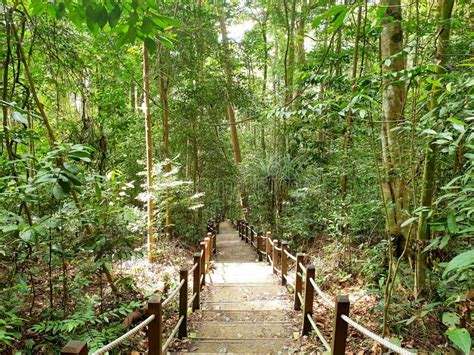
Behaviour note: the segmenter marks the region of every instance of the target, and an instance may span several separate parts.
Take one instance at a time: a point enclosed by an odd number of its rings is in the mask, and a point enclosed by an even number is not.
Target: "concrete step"
[[[291,318],[288,310],[280,311],[282,310],[254,310],[250,311],[246,310],[211,310],[202,310],[201,312],[202,318],[200,319],[204,322],[252,322],[259,323],[285,321]]]
[[[226,302],[210,302],[206,301],[202,302],[202,310],[240,310],[244,311],[263,310],[282,310],[282,311],[291,309],[291,304],[289,300],[270,300],[266,301],[257,301],[235,302],[230,301]]]
[[[188,347],[189,352],[204,354],[221,353],[258,354],[288,354],[288,349],[292,349],[294,343],[289,339],[277,339],[273,338],[267,339],[249,338],[251,339],[193,339]]]
[[[254,285],[242,284],[244,285],[231,286],[221,285],[223,286],[210,287],[205,297],[207,301],[214,302],[224,302],[230,300],[234,302],[250,301],[277,300],[288,300],[288,293],[285,288],[277,285],[260,285],[258,284]]]
[[[252,338],[257,339],[264,338],[268,339],[273,338],[292,338],[293,331],[291,323],[276,322],[270,323],[229,322],[204,322],[202,323],[195,323],[194,328],[192,332],[195,337],[201,339],[248,339]]]

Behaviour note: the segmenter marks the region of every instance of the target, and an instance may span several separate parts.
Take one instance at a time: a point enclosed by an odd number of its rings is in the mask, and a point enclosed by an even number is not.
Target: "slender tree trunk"
[[[148,52],[144,44],[143,47],[143,86],[144,96],[145,130],[146,154],[146,169],[147,179],[146,183],[147,193],[147,239],[149,255],[149,260],[152,261],[154,257],[154,205],[152,196],[153,182],[153,152],[152,131],[152,127],[150,105],[150,83],[149,60]]]
[[[383,64],[383,74],[395,73],[396,78],[384,76],[383,81],[382,116],[381,132],[382,150],[382,156],[384,172],[381,182],[386,213],[386,230],[389,238],[395,237],[397,245],[401,245],[400,238],[407,238],[405,226],[403,231],[401,225],[405,218],[402,211],[408,208],[408,195],[404,180],[403,161],[403,150],[400,137],[396,129],[404,122],[404,109],[406,97],[406,90],[403,84],[397,83],[398,77],[397,73],[405,68],[404,59],[400,56],[393,58],[402,51],[403,47],[401,0],[383,0],[380,6],[385,6],[384,17],[382,21],[382,31],[380,41],[381,60]]]
[[[345,197],[347,190],[347,173],[349,162],[349,149],[351,141],[351,137],[353,121],[353,114],[352,110],[349,110],[346,126],[346,129],[344,137],[344,146],[343,144],[344,159],[345,163],[343,168],[345,169],[341,180],[341,186],[343,197]],[[355,32],[354,47],[353,59],[352,70],[352,94],[354,95],[356,91],[356,83],[358,62],[359,48],[359,40],[360,34],[361,18],[362,8],[363,7],[359,6],[357,15],[356,34]]]
[[[166,55],[167,63],[165,63],[165,53],[169,52],[160,45],[158,69],[159,75],[160,97],[162,109],[163,139],[163,156],[165,161],[167,162],[164,168],[166,172],[170,172],[171,168],[169,148],[169,97],[168,95],[169,91],[171,70],[170,69],[170,59],[168,55]],[[165,221],[168,236],[171,236],[172,230],[171,210],[169,200],[170,199],[169,192],[167,192],[166,199],[166,223]]]
[[[425,286],[425,277],[427,268],[426,257],[422,252],[429,237],[428,224],[428,214],[432,206],[433,192],[435,184],[436,172],[437,145],[432,139],[427,145],[425,152],[424,168],[420,206],[423,209],[419,216],[417,234],[414,293],[416,298],[423,293]],[[438,19],[439,21],[438,30],[435,38],[436,42],[436,51],[435,55],[437,68],[437,75],[441,75],[444,71],[447,60],[446,50],[449,44],[450,32],[450,21],[454,4],[454,0],[438,0]],[[440,94],[439,88],[434,87],[430,106],[430,110],[434,110],[437,105],[437,100]]]
[[[225,21],[224,14],[219,15],[219,20],[224,51],[224,57],[227,87],[227,114],[229,122],[231,134],[231,139],[236,165],[239,165],[242,161],[235,116],[235,112],[233,107],[232,72],[232,68],[230,56],[230,52]],[[248,208],[248,198],[245,186],[242,181],[240,186],[241,206],[244,212],[244,217],[247,218]]]

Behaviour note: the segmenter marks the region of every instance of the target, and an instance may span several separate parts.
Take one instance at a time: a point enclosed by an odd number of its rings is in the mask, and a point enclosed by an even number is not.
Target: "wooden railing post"
[[[216,223],[216,233],[219,234],[220,232],[220,222],[221,222],[223,221],[219,218],[218,222],[217,220]]]
[[[209,264],[211,253],[211,240],[210,233],[209,233],[207,237],[204,239],[206,246],[205,252],[206,258],[206,268],[205,272],[207,273],[208,272]]]
[[[200,264],[200,269],[203,280],[202,281],[201,288],[205,285],[206,281],[206,261],[205,263],[206,257],[206,253],[205,242],[201,242],[200,244],[201,248],[201,252],[202,254]]]
[[[305,290],[304,303],[303,320],[302,335],[309,335],[312,329],[311,324],[308,318],[308,315],[312,316],[313,311],[314,289],[310,279],[314,280],[315,272],[315,266],[311,265],[306,266],[307,272],[306,271]]]
[[[193,301],[192,308],[193,312],[194,311],[200,308],[200,287],[201,265],[201,254],[199,253],[195,253],[194,256],[194,261],[193,265],[197,264],[197,266],[194,270],[193,275],[193,294],[195,294],[196,295]]]
[[[86,343],[82,341],[70,340],[63,348],[61,351],[61,355],[87,355],[88,353],[88,348]]]
[[[266,258],[268,262],[268,264],[272,264],[270,262],[270,253],[271,251],[270,242],[272,235],[271,231],[267,231],[266,235],[265,244],[266,242],[265,248],[266,254]]]
[[[250,226],[250,242],[253,247],[254,237],[254,231],[253,226]]]
[[[294,303],[294,310],[300,310],[301,308],[301,303],[298,294],[302,292],[302,276],[303,271],[300,266],[304,261],[304,257],[305,255],[301,253],[297,253],[296,268],[295,282]]]
[[[278,257],[278,252],[277,248],[278,246],[278,242],[277,240],[273,240],[273,244],[272,242],[273,248],[273,258],[272,256],[273,264],[273,273],[276,275],[278,275],[277,270],[277,266],[279,258]]]
[[[155,315],[155,318],[150,322],[148,330],[148,355],[162,355],[162,342],[163,326],[162,319],[163,311],[161,299],[159,296],[152,296],[148,304],[148,313],[151,315]]]
[[[284,287],[287,283],[286,276],[287,278],[287,257],[286,252],[288,248],[288,242],[286,241],[282,241],[281,246],[281,269],[282,275],[281,282]]]
[[[244,227],[243,221],[240,220],[239,223],[239,236],[242,241],[243,239],[243,225]]]
[[[257,255],[258,261],[262,261],[262,255],[261,251],[263,250],[262,247],[262,238],[263,238],[262,234],[258,232],[257,235]]]
[[[244,231],[245,229],[245,243],[248,243],[248,234],[249,226],[247,222],[245,222]]]
[[[346,345],[347,339],[347,335],[348,325],[341,317],[341,315],[349,316],[350,301],[347,296],[336,296],[335,305],[336,303],[333,331],[332,342],[331,346],[332,354],[337,355],[341,355],[345,354]]]
[[[187,337],[187,314],[188,292],[188,271],[187,267],[183,267],[180,271],[180,282],[184,281],[183,285],[180,290],[179,299],[179,318],[183,317],[183,320],[179,328],[178,335],[180,339]]]

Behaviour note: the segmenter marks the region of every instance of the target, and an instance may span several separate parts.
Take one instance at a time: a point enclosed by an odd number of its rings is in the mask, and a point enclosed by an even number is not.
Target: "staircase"
[[[298,350],[297,342],[293,340],[293,334],[299,330],[300,324],[294,322],[291,313],[292,305],[286,288],[280,285],[276,276],[272,275],[272,270],[266,263],[256,262],[256,253],[251,247],[240,240],[237,233],[230,222],[226,221],[220,224],[220,233],[217,237],[217,253],[216,262],[206,281],[206,285],[201,294],[202,302],[201,310],[191,316],[189,339],[183,350],[187,353],[244,353],[275,354],[292,352]]]

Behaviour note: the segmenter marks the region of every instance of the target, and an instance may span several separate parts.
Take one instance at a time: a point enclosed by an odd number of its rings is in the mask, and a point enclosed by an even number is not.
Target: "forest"
[[[470,354],[473,334],[474,290],[474,9],[470,0],[161,0],[2,0],[0,7],[1,106],[2,122],[0,149],[0,354],[54,354],[70,339],[85,340],[93,351],[124,333],[124,317],[143,306],[151,294],[165,294],[178,282],[179,270],[195,252],[208,221],[218,215],[247,222],[288,242],[290,250],[306,253],[316,269],[316,278],[328,293],[353,292],[360,294],[365,323],[375,332],[420,352]],[[360,341],[354,352],[383,353],[369,341]],[[120,348],[124,352],[140,348],[139,339]]]

